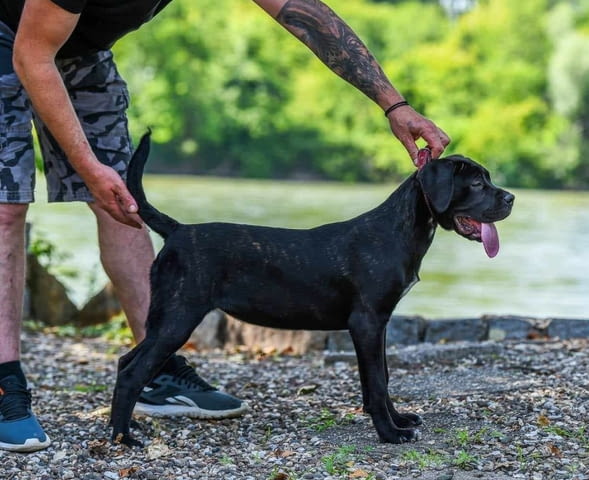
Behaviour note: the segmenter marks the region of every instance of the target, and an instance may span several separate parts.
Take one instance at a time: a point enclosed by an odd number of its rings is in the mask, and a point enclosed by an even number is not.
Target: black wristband
[[[384,113],[385,117],[388,117],[389,114],[396,109],[403,106],[409,106],[409,104],[408,102],[404,100],[394,104],[387,108]]]

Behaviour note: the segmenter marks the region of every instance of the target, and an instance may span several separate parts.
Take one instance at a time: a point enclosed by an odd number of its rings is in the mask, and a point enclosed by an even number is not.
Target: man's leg
[[[46,447],[51,443],[31,411],[31,396],[20,362],[20,338],[23,307],[23,297],[25,277],[25,220],[28,203],[33,202],[34,173],[35,169],[31,131],[31,110],[28,98],[12,68],[12,48],[14,33],[0,21],[0,258],[0,277],[2,284],[0,291],[0,449],[24,452],[38,450]]]
[[[136,342],[142,341],[145,335],[145,321],[150,303],[149,270],[154,258],[154,251],[152,243],[146,228],[136,229],[122,224],[115,220],[105,211],[89,203],[90,209],[96,214],[98,230],[98,238],[101,262],[105,271],[113,284],[117,297],[124,311]]]
[[[0,290],[0,364],[20,360],[20,333],[23,305],[25,266],[25,220],[28,204],[0,204],[0,277],[3,281]]]
[[[20,364],[20,341],[25,275],[25,236],[24,232],[27,204],[10,204],[2,203],[0,207],[0,276],[3,284],[0,290],[0,449],[21,452],[35,451],[47,447],[51,441],[44,432],[31,410],[31,395]]]

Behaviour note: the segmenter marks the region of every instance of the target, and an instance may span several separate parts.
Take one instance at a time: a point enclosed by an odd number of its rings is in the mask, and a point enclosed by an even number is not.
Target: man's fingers
[[[140,229],[142,228],[142,224],[136,213],[126,211],[118,207],[114,216],[114,218],[120,222],[132,227]]]
[[[440,157],[442,154],[444,150],[444,145],[440,142],[438,142],[434,144],[428,143],[428,147],[431,151],[431,153],[432,159],[436,159]]]
[[[128,197],[124,202],[118,194],[114,194],[114,200],[102,205],[102,208],[116,220],[121,223],[136,228],[142,228],[142,225],[136,213],[128,210],[130,206],[135,206],[135,211],[137,211],[136,205],[132,197],[128,193],[127,196],[131,198],[130,202]]]
[[[133,214],[138,212],[138,208],[136,203],[134,199],[128,191],[122,186],[116,194],[116,199],[118,203],[125,213]]]
[[[423,139],[432,153],[432,158],[439,158],[450,141],[449,137],[439,128],[435,124],[412,109],[397,109],[389,117],[390,126],[394,134],[404,146],[410,157],[415,163],[419,149],[416,143],[417,140]]]
[[[437,129],[439,130],[432,136],[433,142],[428,139],[428,146],[432,152],[432,158],[439,158],[444,151],[446,146],[450,143],[450,138],[441,129]]]
[[[117,207],[117,215],[123,217],[124,219],[123,223],[136,228],[142,228],[142,224],[137,214],[138,210],[138,206],[134,199],[125,187],[121,187],[115,195]],[[120,221],[119,218],[115,217]]]
[[[142,229],[142,225],[139,221],[135,219],[136,215],[134,214],[129,214],[122,209],[118,204],[110,205],[110,208],[104,208],[113,218],[119,222],[134,228]]]
[[[415,163],[419,149],[415,142],[412,138],[405,138],[403,139],[399,139],[407,151],[410,157],[414,163]]]

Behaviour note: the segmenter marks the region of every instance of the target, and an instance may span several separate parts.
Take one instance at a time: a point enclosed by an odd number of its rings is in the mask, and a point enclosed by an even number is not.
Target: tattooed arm
[[[302,42],[324,63],[335,73],[357,88],[381,107],[384,111],[392,105],[404,100],[401,94],[395,89],[370,51],[347,24],[325,4],[318,0],[253,0]],[[392,131],[405,147],[412,159],[416,157],[418,148],[414,142],[419,138],[423,138],[431,149],[433,158],[437,158],[449,142],[447,135],[430,121],[416,112],[409,105],[394,109],[388,116]]]

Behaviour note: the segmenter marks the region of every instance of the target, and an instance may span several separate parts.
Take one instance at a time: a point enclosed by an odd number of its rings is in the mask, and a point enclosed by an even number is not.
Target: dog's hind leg
[[[416,432],[412,429],[399,428],[393,421],[389,409],[389,401],[392,405],[387,388],[383,342],[384,329],[386,325],[386,319],[376,318],[374,313],[356,311],[352,313],[349,322],[349,328],[356,351],[363,392],[364,408],[371,416],[375,427],[381,441],[391,443],[401,443],[410,441],[416,438]]]
[[[397,411],[388,393],[387,394],[387,406],[390,416],[397,427],[402,428],[410,428],[419,426],[423,423],[422,419],[419,415],[409,412],[401,413]],[[385,376],[387,387],[389,384],[389,377],[390,379],[388,364],[387,365],[386,347],[387,343],[386,338],[387,333],[385,328],[383,336],[382,346],[384,366]]]
[[[210,309],[196,308],[194,304],[186,302],[176,302],[173,306],[164,304],[155,309],[150,310],[146,338],[121,360],[112,401],[111,422],[113,428],[112,439],[115,443],[122,443],[132,447],[142,445],[130,436],[130,423],[134,407],[144,386],[154,377],[169,358],[187,341],[195,327]],[[157,322],[151,321],[156,318]]]
[[[112,438],[112,442],[125,444],[129,446],[141,446],[141,443],[133,439],[130,435],[130,428],[132,413],[135,403],[140,394],[143,387],[149,380],[142,382],[129,381],[129,376],[132,371],[141,369],[136,368],[137,362],[137,358],[141,356],[142,349],[148,348],[148,344],[145,340],[119,360],[119,369],[112,399],[110,425],[113,429]]]

